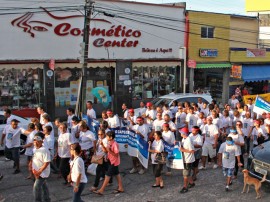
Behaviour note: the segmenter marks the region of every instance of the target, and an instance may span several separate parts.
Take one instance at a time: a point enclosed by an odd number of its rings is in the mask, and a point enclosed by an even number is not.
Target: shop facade
[[[165,16],[183,21],[185,20],[185,7],[181,6],[159,5],[117,1],[97,1],[91,24],[87,71],[86,92],[86,99],[92,101],[99,115],[103,109],[112,108],[117,112],[121,111],[121,105],[124,101],[131,106],[138,106],[138,101],[146,101],[154,98],[180,89],[181,65],[182,61],[179,57],[179,47],[184,47],[185,34],[148,24],[152,19],[142,16],[136,22],[131,19],[126,19],[122,16],[113,18],[103,13],[109,11],[113,13],[115,9],[129,10],[129,12],[141,11],[153,16],[161,13]],[[13,73],[15,90],[18,84],[27,89],[31,87],[31,93],[39,92],[39,96],[28,94],[22,90],[20,96],[27,97],[28,101],[18,99],[20,103],[19,107],[34,107],[40,104],[47,106],[49,113],[65,117],[65,108],[74,107],[78,99],[79,79],[82,72],[82,65],[78,60],[83,31],[84,18],[79,11],[53,11],[49,9],[50,3],[44,3],[43,8],[39,8],[40,12],[6,15],[0,20],[4,28],[0,34],[1,38],[5,38],[0,49],[0,56],[1,70],[7,69],[7,75],[12,70],[12,65],[20,67],[17,73]],[[26,84],[22,84],[20,78],[22,73],[25,78],[32,73],[34,78]],[[14,96],[1,104],[6,107],[12,100],[11,108],[16,108]],[[6,94],[5,82],[1,88],[1,101],[11,94]],[[180,23],[173,26],[178,29],[185,29],[184,23]],[[166,24],[166,19],[158,19],[159,23]],[[38,62],[37,67],[31,67]],[[24,69],[29,69],[25,75]],[[19,6],[24,7],[23,2]],[[52,5],[57,6],[57,3]]]

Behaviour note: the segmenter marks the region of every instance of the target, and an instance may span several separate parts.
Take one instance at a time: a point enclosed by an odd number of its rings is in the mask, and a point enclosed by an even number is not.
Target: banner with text
[[[245,95],[244,97],[243,95],[243,100],[246,105],[247,103],[247,101],[250,97],[252,99],[252,103],[254,103],[256,99],[257,95]],[[268,94],[259,94],[258,96],[264,99],[265,101],[270,102],[270,93],[266,93]]]
[[[163,141],[164,145],[164,151],[167,152],[168,152],[166,166],[175,169],[184,169],[184,165],[182,153],[179,148],[181,147],[181,145],[178,141],[176,145],[169,145],[167,142]]]
[[[266,101],[262,98],[258,96],[257,96],[254,106],[253,111],[258,114],[261,114],[265,112],[268,113],[270,112],[270,103]]]

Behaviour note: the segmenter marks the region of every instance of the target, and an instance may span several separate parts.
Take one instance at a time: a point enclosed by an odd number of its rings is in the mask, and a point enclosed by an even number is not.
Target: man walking
[[[48,202],[50,201],[49,190],[46,181],[50,174],[50,167],[49,165],[51,160],[49,151],[42,145],[44,137],[44,133],[38,132],[34,137],[34,142],[35,152],[33,156],[32,165],[32,171],[35,177],[35,182],[33,187],[34,201],[37,202],[42,202],[40,201]]]

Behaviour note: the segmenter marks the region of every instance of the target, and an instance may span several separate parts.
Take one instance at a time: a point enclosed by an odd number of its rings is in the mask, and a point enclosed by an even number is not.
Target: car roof
[[[207,94],[202,94],[186,93],[179,93],[175,94],[170,94],[158,97],[160,98],[173,99],[173,100],[176,99],[183,97],[199,97],[206,98],[210,99],[208,98],[212,99],[211,95]]]

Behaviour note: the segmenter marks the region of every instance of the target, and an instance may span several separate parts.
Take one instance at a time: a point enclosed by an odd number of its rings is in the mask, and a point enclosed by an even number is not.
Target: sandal
[[[157,185],[155,184],[151,186],[154,188],[160,187],[160,185]]]
[[[92,192],[100,196],[104,196],[102,195],[104,194],[98,191],[94,191]]]
[[[89,188],[91,189],[89,190],[93,192],[98,190],[98,187],[91,186],[93,187]]]
[[[124,190],[120,190],[116,189],[118,190],[113,191],[113,194],[122,193],[124,192]]]
[[[160,189],[163,189],[164,187],[163,181],[160,181]]]

